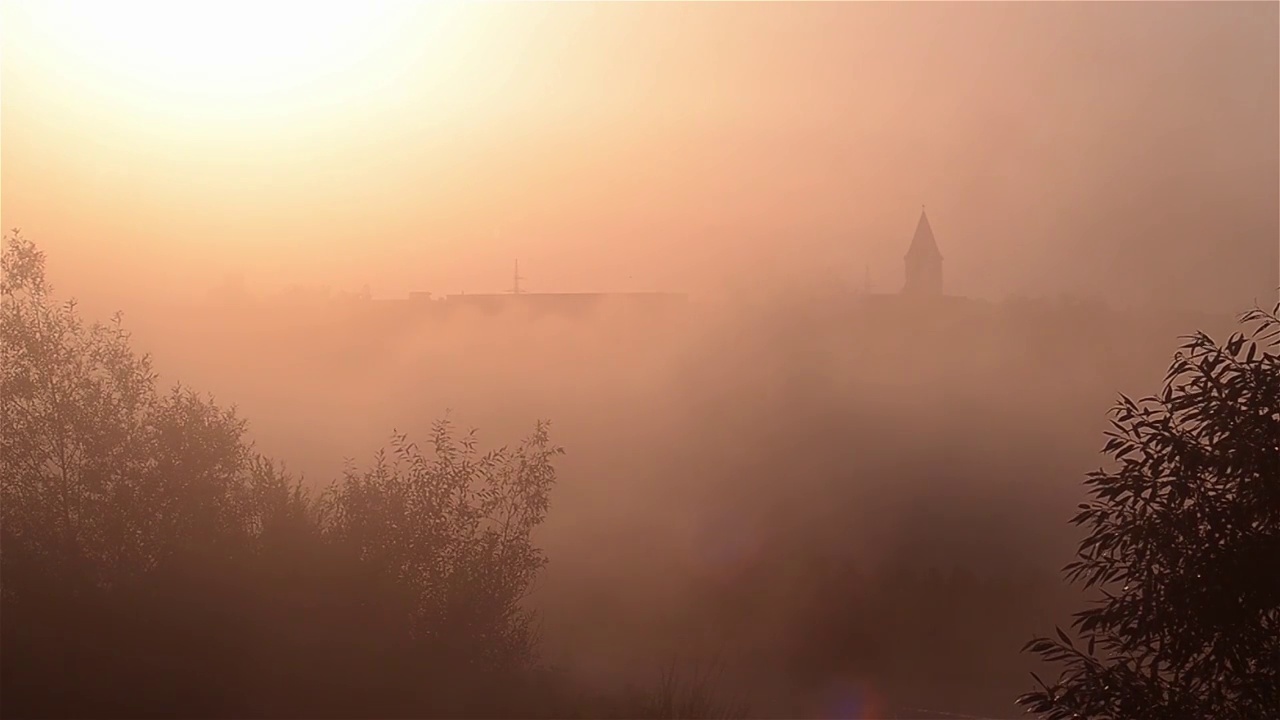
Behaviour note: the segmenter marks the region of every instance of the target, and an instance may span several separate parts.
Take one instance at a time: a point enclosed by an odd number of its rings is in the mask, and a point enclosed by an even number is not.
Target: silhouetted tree
[[[1066,666],[1058,680],[1018,699],[1027,710],[1047,718],[1133,719],[1249,719],[1280,716],[1280,364],[1275,342],[1280,335],[1279,305],[1271,313],[1255,309],[1241,318],[1246,327],[1220,345],[1201,332],[1188,338],[1171,365],[1161,395],[1137,401],[1121,396],[1104,450],[1115,462],[1114,469],[1092,472],[1086,482],[1092,498],[1072,521],[1088,529],[1075,561],[1066,567],[1066,577],[1101,595],[1074,618],[1075,642],[1059,628],[1056,638],[1036,638],[1026,646],[1043,659]]]
[[[333,552],[361,566],[366,582],[397,588],[404,641],[409,641],[402,662],[415,664],[423,674],[449,680],[432,689],[436,701],[447,688],[467,708],[496,700],[537,663],[532,611],[522,604],[545,559],[532,540],[532,532],[545,519],[555,475],[552,459],[563,451],[550,443],[547,423],[539,423],[530,437],[514,449],[504,447],[480,456],[474,430],[458,438],[448,420],[436,422],[429,456],[401,434],[393,438],[391,455],[379,452],[372,468],[360,473],[350,469],[320,502],[321,529]],[[388,667],[386,672],[403,672],[402,668]],[[463,708],[444,708],[456,714]]]
[[[159,642],[166,617],[181,617],[183,625],[212,639],[226,627],[199,613],[201,584],[192,577],[211,578],[251,554],[254,535],[299,498],[285,479],[253,453],[243,438],[244,421],[188,390],[158,393],[148,357],[134,354],[118,318],[110,325],[84,323],[73,302],[55,303],[45,276],[43,253],[16,231],[5,238],[0,287],[0,592],[3,605],[3,684],[6,713],[102,713],[129,683],[173,679],[176,669],[166,666]],[[185,674],[194,679],[213,656],[188,641]]]
[[[532,614],[521,602],[545,560],[530,536],[546,515],[555,472],[546,423],[521,445],[480,456],[472,434],[456,440],[447,421],[437,424],[430,458],[399,435],[391,462],[382,455],[367,473],[349,472],[318,501],[251,447],[243,419],[186,389],[158,392],[149,359],[135,354],[121,325],[86,324],[71,303],[56,303],[45,278],[43,253],[16,232],[6,237],[0,291],[0,706],[4,717],[446,716],[564,714],[535,704],[555,702],[557,689],[538,671]]]

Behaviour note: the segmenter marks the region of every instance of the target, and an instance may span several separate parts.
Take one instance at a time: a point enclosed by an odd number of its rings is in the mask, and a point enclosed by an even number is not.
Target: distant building
[[[581,317],[600,312],[634,312],[646,315],[657,315],[682,311],[688,306],[688,298],[685,294],[650,292],[618,293],[531,293],[523,290],[519,293],[447,295],[442,301],[444,309],[451,310],[466,308],[480,310],[488,314],[498,314],[510,311],[521,311],[536,315],[551,315],[569,317]]]
[[[518,261],[514,267],[511,289],[504,293],[466,293],[435,296],[429,292],[410,292],[408,300],[390,300],[379,303],[381,313],[420,317],[476,316],[555,316],[577,318],[667,318],[688,312],[689,296],[678,293],[646,292],[598,293],[555,293],[531,292],[523,286]]]
[[[393,322],[432,319],[439,320],[456,319],[558,317],[584,320],[675,319],[688,313],[689,299],[687,295],[676,293],[646,292],[622,293],[534,293],[523,290],[519,293],[475,293],[451,294],[437,297],[427,292],[411,292],[407,298],[373,300],[365,306],[375,314],[370,316]]]
[[[927,217],[923,208],[910,246],[905,256],[905,282],[902,294],[917,296],[941,296],[943,292],[942,257]]]

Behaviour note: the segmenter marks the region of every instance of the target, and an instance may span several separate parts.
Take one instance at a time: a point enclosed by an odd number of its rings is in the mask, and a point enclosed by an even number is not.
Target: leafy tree
[[[267,493],[283,491],[283,480],[269,471],[244,440],[245,424],[233,411],[221,409],[187,389],[175,388],[167,394],[158,393],[149,357],[134,354],[118,315],[110,325],[84,323],[72,302],[56,303],[44,274],[44,254],[16,231],[7,237],[0,283],[0,426],[0,517],[5,535],[4,558],[16,562],[23,554],[39,562],[41,574],[73,573],[100,585],[157,567],[167,556],[196,541],[205,546],[216,536],[226,540],[263,519],[253,517],[255,503],[265,502]]]
[[[1275,350],[1280,331],[1280,305],[1270,312],[1254,310],[1241,317],[1245,328],[1220,345],[1201,332],[1189,337],[1175,357],[1160,395],[1136,401],[1121,396],[1104,450],[1115,466],[1091,473],[1086,481],[1091,497],[1072,521],[1089,530],[1065,576],[1100,596],[1074,618],[1075,641],[1059,628],[1056,638],[1036,637],[1026,647],[1047,661],[1065,666],[1059,679],[1019,698],[1022,707],[1045,718],[1136,719],[1247,719],[1280,716],[1280,357]]]
[[[414,622],[430,636],[434,647],[465,655],[467,662],[491,668],[508,668],[528,662],[534,650],[529,614],[520,604],[546,559],[532,541],[531,533],[545,518],[556,473],[551,460],[563,450],[550,444],[547,423],[538,423],[532,436],[515,449],[502,448],[479,456],[474,429],[458,440],[450,423],[445,419],[434,424],[430,458],[400,433],[393,438],[391,459],[379,452],[373,467],[362,474],[349,470],[324,504],[327,535],[379,569],[388,572],[415,592]]]
[[[135,354],[118,318],[110,325],[85,323],[72,303],[56,303],[44,275],[44,254],[16,231],[5,237],[0,304],[0,681],[3,716],[411,716],[497,713],[528,715],[535,701],[551,702],[558,691],[536,667],[534,619],[522,601],[545,560],[531,537],[548,510],[556,454],[544,423],[518,448],[479,455],[473,433],[457,440],[448,422],[436,424],[430,456],[398,435],[390,461],[382,454],[368,472],[350,471],[317,501],[249,445],[244,420],[187,389],[158,392],[148,357]]]
[[[85,323],[73,302],[57,303],[45,275],[45,255],[16,230],[6,236],[0,272],[0,524],[0,597],[3,603],[3,680],[6,710],[28,703],[45,711],[91,712],[105,707],[121,672],[144,672],[145,663],[112,663],[114,651],[144,656],[157,649],[159,613],[180,616],[193,628],[201,625],[193,605],[177,609],[174,577],[210,576],[215,567],[227,568],[253,551],[254,535],[300,499],[286,479],[250,450],[242,419],[185,389],[159,393],[148,357],[135,354],[118,317],[111,324]]]

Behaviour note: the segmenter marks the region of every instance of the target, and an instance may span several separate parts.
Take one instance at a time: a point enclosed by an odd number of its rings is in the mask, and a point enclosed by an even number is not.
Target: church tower
[[[923,208],[910,246],[905,256],[905,282],[903,293],[907,295],[924,296],[942,296],[942,256],[938,248],[928,219]]]

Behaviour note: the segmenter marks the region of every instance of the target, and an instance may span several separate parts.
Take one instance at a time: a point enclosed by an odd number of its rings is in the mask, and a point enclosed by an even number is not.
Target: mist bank
[[[1140,394],[1154,388],[1181,334],[1192,327],[1227,330],[1231,316],[1120,312],[1098,304],[1057,300],[907,302],[901,298],[792,288],[786,293],[694,301],[681,312],[649,317],[535,317],[517,314],[390,318],[360,304],[203,308],[178,324],[150,317],[136,335],[139,346],[154,353],[158,367],[240,408],[259,447],[317,484],[335,476],[345,460],[366,458],[387,442],[390,428],[412,432],[444,413],[495,438],[516,438],[538,418],[550,418],[567,450],[549,519],[537,534],[551,561],[531,600],[541,614],[547,652],[589,682],[603,687],[650,672],[672,657],[722,658],[728,687],[753,690],[757,707],[818,714],[831,692],[922,698],[953,709],[996,713],[1025,683],[1028,660],[1018,654],[1021,640],[1072,608],[1076,598],[1055,576],[1076,540],[1064,523],[1079,496],[1079,478],[1096,465],[1106,414],[1118,391]]]

